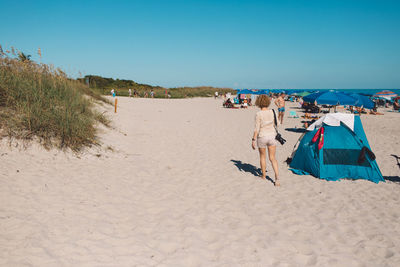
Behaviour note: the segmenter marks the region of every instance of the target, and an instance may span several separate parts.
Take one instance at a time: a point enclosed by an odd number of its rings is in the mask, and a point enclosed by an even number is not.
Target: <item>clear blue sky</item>
[[[13,46],[37,59],[37,48],[41,46],[44,63],[50,63],[62,68],[73,77],[77,77],[78,73],[125,79],[132,79],[138,82],[169,87],[207,85],[240,88],[400,88],[400,1],[336,0],[304,1],[300,0],[252,1],[154,1],[150,0],[136,1],[58,1],[34,1],[0,0],[0,45],[7,48]]]

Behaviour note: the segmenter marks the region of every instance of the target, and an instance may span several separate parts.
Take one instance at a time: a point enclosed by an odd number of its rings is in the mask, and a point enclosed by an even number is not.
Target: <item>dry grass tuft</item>
[[[107,102],[100,94],[91,90],[80,82],[68,78],[65,73],[61,70],[45,64],[37,64],[29,59],[25,60],[13,58],[0,52],[0,127],[4,135],[14,138],[30,139],[37,136],[46,147],[56,146],[62,148],[70,148],[76,152],[84,146],[89,146],[96,143],[95,137],[96,131],[94,126],[97,121],[108,126],[109,122],[104,115],[94,111],[91,98],[84,97],[85,94],[102,101]]]

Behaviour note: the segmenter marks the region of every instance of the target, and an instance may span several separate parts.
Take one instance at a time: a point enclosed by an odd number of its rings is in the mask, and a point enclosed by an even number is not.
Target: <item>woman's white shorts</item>
[[[258,148],[266,148],[266,146],[273,146],[277,145],[277,142],[275,138],[275,135],[270,135],[272,136],[266,136],[258,137],[257,140],[257,144]]]

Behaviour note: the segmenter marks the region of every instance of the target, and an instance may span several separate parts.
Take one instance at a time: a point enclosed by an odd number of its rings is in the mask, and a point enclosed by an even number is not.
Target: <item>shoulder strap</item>
[[[275,110],[273,109],[272,109],[274,116],[274,122],[275,126],[277,126],[277,122]]]
[[[274,109],[272,109],[274,116],[274,127],[277,134],[279,134],[278,128],[277,127],[277,123],[276,114]]]

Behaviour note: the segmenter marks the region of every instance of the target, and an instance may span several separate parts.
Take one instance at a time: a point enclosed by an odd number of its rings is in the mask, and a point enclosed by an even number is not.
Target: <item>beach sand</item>
[[[0,266],[400,266],[400,169],[391,153],[400,157],[400,114],[387,112],[382,116],[365,115],[360,118],[383,175],[388,178],[387,182],[377,184],[364,180],[330,182],[309,176],[298,176],[291,173],[283,162],[290,154],[301,133],[283,130],[301,128],[301,118],[286,118],[280,131],[288,143],[277,148],[277,157],[281,174],[281,188],[276,188],[271,181],[262,180],[256,176],[259,164],[258,153],[250,148],[256,107],[243,110],[223,109],[221,99],[203,98],[174,100],[119,98],[118,113],[114,114],[112,106],[106,107],[114,129],[102,128],[99,134],[103,146],[89,149],[78,155],[52,150],[47,151],[34,143],[23,149],[14,142],[2,141],[0,155]],[[268,161],[266,174],[273,179],[273,171]]]

